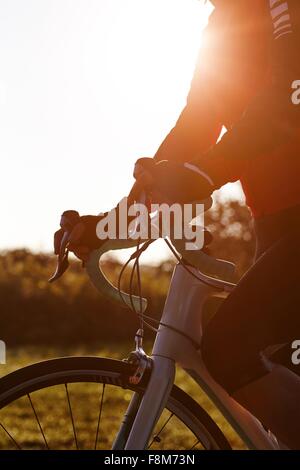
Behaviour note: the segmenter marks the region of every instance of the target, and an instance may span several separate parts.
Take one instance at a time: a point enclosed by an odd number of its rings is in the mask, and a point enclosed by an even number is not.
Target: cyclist
[[[145,187],[156,200],[182,203],[206,198],[215,190],[227,183],[240,180],[253,215],[257,239],[257,251],[255,263],[242,279],[234,291],[224,302],[210,322],[204,334],[202,352],[210,374],[231,396],[252,413],[283,442],[291,448],[300,448],[300,408],[298,404],[300,393],[300,377],[280,364],[269,360],[264,352],[272,344],[289,344],[300,337],[300,319],[298,303],[298,267],[300,260],[299,236],[300,232],[300,107],[294,99],[300,74],[299,48],[300,44],[300,0],[213,0],[215,7],[205,32],[203,43],[186,105],[174,127],[161,145],[153,159],[139,159],[135,168],[136,185],[133,191]],[[79,258],[86,259],[89,251],[97,246],[95,227],[99,217],[88,216],[81,218],[82,234],[73,238],[71,247]],[[223,125],[227,128],[226,134],[217,142]],[[56,251],[62,234],[58,232],[55,237]],[[290,358],[293,350],[282,349]]]

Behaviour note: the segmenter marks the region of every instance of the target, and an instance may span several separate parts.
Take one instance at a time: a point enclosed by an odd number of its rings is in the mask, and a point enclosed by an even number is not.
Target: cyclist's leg
[[[300,224],[300,206],[296,205],[279,212],[255,219],[254,225],[256,236],[256,260],[267,250],[286,234],[288,227],[294,227],[294,230],[299,230]],[[269,352],[271,361],[275,362],[288,368],[298,375],[300,375],[300,366],[291,362],[292,345],[289,341],[279,348],[273,349],[273,352]]]
[[[273,430],[283,441],[291,446],[299,445],[300,425],[300,408],[292,397],[299,396],[300,390],[300,379],[292,372],[280,366],[275,366],[272,371],[261,353],[270,345],[290,342],[300,337],[300,322],[298,292],[300,256],[300,249],[298,245],[299,231],[286,236],[272,246],[256,263],[242,279],[235,290],[222,305],[207,327],[204,333],[202,350],[204,359],[211,374],[229,393]]]
[[[300,378],[290,370],[280,365],[274,365],[271,372],[238,390],[232,394],[233,398],[260,420],[263,424],[275,434],[277,438],[289,448],[295,450],[300,449],[300,409],[299,405],[300,383]]]

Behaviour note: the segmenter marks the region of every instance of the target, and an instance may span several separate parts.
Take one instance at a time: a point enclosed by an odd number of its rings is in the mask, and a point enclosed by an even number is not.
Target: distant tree
[[[50,285],[47,281],[55,266],[55,259],[52,255],[31,253],[26,250],[15,250],[0,253],[0,337],[9,347],[22,344],[49,345],[56,344],[63,345],[98,342],[100,340],[120,340],[132,338],[138,324],[136,316],[130,311],[103,299],[91,285],[80,263],[74,260],[69,270],[59,281]],[[236,262],[238,275],[241,276],[252,263],[255,245],[250,213],[246,206],[236,201],[228,201],[224,203],[217,201],[213,208],[205,215],[206,225],[212,232],[214,239],[209,249],[214,256]],[[175,260],[171,259],[159,266],[142,266],[142,294],[149,299],[148,314],[158,318],[162,310]],[[108,258],[103,266],[107,275],[115,285],[122,265],[116,260]],[[129,281],[130,270],[125,274],[123,287],[126,291]]]
[[[252,264],[255,252],[255,237],[252,223],[252,219],[250,211],[246,205],[236,200],[229,200],[225,202],[221,202],[217,200],[212,209],[205,214],[205,222],[206,226],[213,235],[213,241],[210,246],[211,253],[215,256],[232,261],[237,265],[237,272],[240,277]]]

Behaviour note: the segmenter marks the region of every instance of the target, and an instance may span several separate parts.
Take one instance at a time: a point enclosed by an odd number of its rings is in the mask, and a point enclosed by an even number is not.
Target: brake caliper
[[[146,370],[151,370],[152,366],[152,359],[147,355],[143,349],[143,330],[139,329],[135,336],[135,343],[136,347],[134,351],[130,353],[128,358],[124,360],[129,363],[134,369],[133,373],[128,378],[130,384],[137,385],[140,383]]]

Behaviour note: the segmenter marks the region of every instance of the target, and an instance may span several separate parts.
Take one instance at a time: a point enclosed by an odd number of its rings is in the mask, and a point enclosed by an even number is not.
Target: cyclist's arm
[[[186,105],[181,114],[175,126],[167,136],[159,148],[154,158],[158,161],[163,159],[180,162],[185,162],[191,160],[208,151],[210,147],[216,143],[222,128],[222,124],[217,114],[217,101],[214,85],[214,78],[216,75],[216,63],[219,56],[218,44],[218,38],[214,26],[214,14],[212,14],[209,24],[204,33],[202,45],[187,101]],[[205,50],[205,43],[209,41],[209,54]]]
[[[223,136],[222,140],[205,155],[194,162],[211,176],[217,188],[228,182],[238,180],[242,174],[246,159],[252,159],[272,150],[288,142],[293,138],[300,127],[300,106],[292,103],[292,95],[294,91],[292,87],[296,80],[300,80],[300,61],[299,57],[300,41],[300,0],[266,0],[266,6],[270,11],[270,20],[272,24],[272,60],[271,65],[272,81],[270,86],[265,88],[250,104],[240,121]]]

